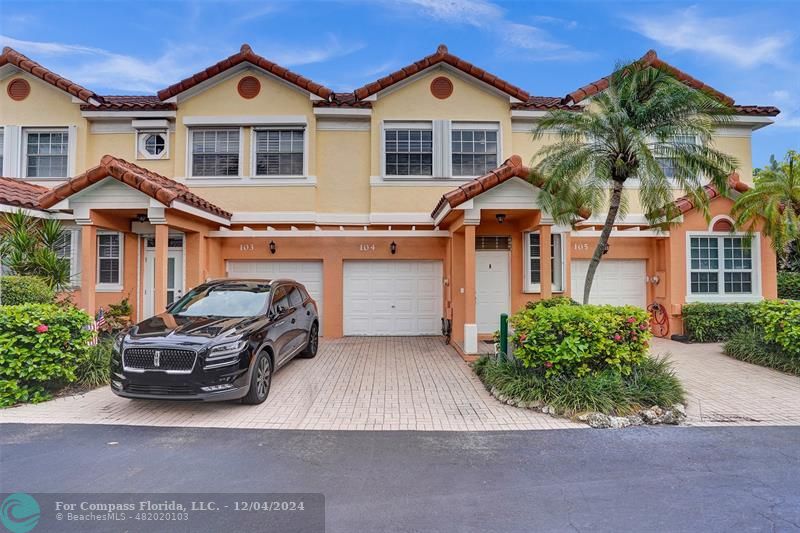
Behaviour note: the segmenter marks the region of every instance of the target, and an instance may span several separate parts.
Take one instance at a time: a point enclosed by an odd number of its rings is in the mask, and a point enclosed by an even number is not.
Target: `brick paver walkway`
[[[658,354],[669,353],[675,369],[687,392],[687,424],[703,426],[756,425],[800,425],[800,377],[791,376],[774,370],[743,362],[724,356],[719,344],[684,344],[662,339],[653,339],[652,352]]]
[[[311,360],[295,359],[275,374],[270,396],[265,403],[257,406],[247,406],[236,403],[199,403],[148,401],[133,401],[117,397],[106,387],[81,395],[61,398],[38,405],[27,405],[0,411],[0,422],[51,423],[82,423],[169,426],[350,430],[459,430],[463,431],[572,428],[586,426],[532,411],[519,409],[501,404],[492,398],[462,359],[438,337],[384,338],[353,337],[322,341],[317,357]]]

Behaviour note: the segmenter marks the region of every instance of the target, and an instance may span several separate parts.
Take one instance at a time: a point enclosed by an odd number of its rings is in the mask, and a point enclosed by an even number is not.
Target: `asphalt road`
[[[324,493],[327,531],[617,531],[800,531],[800,427],[728,428],[646,427],[621,430],[574,430],[486,433],[422,432],[362,432],[192,429],[88,425],[0,425],[0,489],[4,492],[292,492]],[[275,530],[268,527],[261,528],[233,516],[228,531]]]

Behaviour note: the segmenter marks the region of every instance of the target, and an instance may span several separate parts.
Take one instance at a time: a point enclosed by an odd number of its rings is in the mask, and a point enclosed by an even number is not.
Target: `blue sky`
[[[777,105],[783,112],[774,125],[754,133],[754,165],[765,164],[770,154],[783,155],[788,148],[800,149],[800,2],[794,0],[781,2],[616,2],[594,1],[506,2],[482,0],[279,1],[213,1],[59,2],[1,0],[0,5],[0,43],[17,48],[53,70],[102,94],[150,94],[235,52],[246,41],[256,52],[336,90],[351,90],[433,52],[439,43],[447,43],[450,51],[537,95],[561,96],[608,73],[617,61],[637,58],[653,47],[665,60],[735,98],[738,104]]]

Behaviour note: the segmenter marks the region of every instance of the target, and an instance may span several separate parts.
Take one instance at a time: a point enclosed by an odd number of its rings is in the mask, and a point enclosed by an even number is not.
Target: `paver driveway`
[[[265,403],[257,406],[247,406],[236,403],[196,403],[149,401],[133,401],[116,397],[106,386],[83,395],[57,399],[43,404],[23,406],[0,411],[0,422],[95,423],[164,426],[359,430],[491,430],[568,428],[586,426],[532,411],[519,409],[501,404],[491,397],[463,360],[438,337],[385,338],[352,337],[322,341],[317,358],[310,360],[296,359],[275,374],[270,396]]]

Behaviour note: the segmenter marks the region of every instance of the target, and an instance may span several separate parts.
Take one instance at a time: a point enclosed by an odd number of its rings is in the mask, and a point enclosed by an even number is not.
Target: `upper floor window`
[[[385,131],[385,162],[386,176],[433,176],[433,132],[430,123],[412,127],[388,127]]]
[[[68,177],[69,136],[67,128],[50,130],[38,129],[26,129],[24,134],[25,176],[29,178],[38,177]]]
[[[304,176],[304,139],[305,135],[303,129],[269,129],[255,131],[255,174],[259,176]]]
[[[240,128],[229,128],[227,129],[191,129],[191,166],[192,176],[239,176]]]
[[[738,236],[727,233],[721,234],[708,234],[690,236],[689,243],[689,294],[704,297],[735,297],[739,295],[753,295],[758,293],[756,285],[757,246],[756,239],[749,240],[744,236]]]
[[[462,129],[453,123],[451,155],[453,176],[480,176],[497,167],[498,157],[498,131],[491,129],[475,129],[468,127],[470,129]]]
[[[541,288],[541,236],[539,232],[527,233],[526,260],[526,289],[530,292],[539,292]],[[557,292],[563,292],[564,266],[562,239],[562,235],[557,233],[551,233],[550,246],[551,275],[552,287],[552,291]]]
[[[672,158],[666,157],[656,157],[657,162],[668,179],[675,179],[675,162]],[[696,137],[691,135],[680,135],[671,140],[674,144],[693,145],[697,143]]]
[[[165,159],[169,157],[169,135],[167,130],[137,130],[137,159]]]

